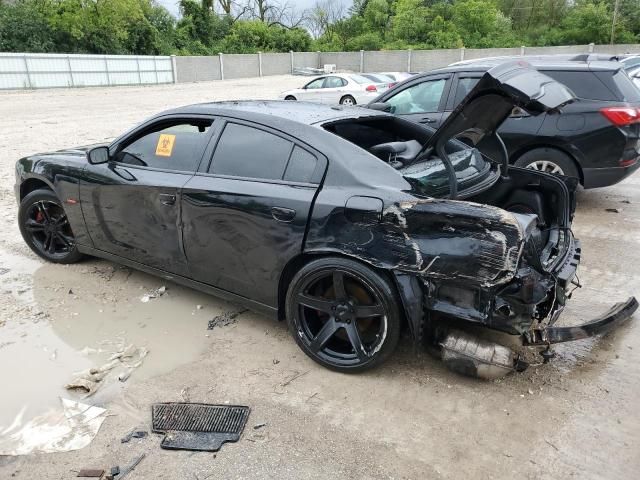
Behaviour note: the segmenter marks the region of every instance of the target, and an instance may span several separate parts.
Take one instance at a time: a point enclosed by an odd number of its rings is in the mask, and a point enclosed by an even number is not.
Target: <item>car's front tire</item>
[[[19,207],[18,218],[20,231],[27,245],[38,255],[48,261],[55,263],[67,264],[77,262],[82,258],[82,254],[78,251],[74,235],[62,204],[53,191],[45,189],[38,189],[25,196]]]
[[[342,372],[357,372],[372,368],[384,362],[396,348],[400,332],[400,313],[394,287],[391,281],[371,268],[352,260],[335,257],[325,257],[310,262],[302,267],[294,277],[289,286],[286,299],[286,315],[290,332],[302,350],[312,359],[325,367]]]

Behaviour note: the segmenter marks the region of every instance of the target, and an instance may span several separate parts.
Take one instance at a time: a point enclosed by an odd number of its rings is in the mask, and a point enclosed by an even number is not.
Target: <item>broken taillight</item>
[[[602,108],[600,111],[610,122],[617,126],[625,126],[640,122],[640,109],[633,107],[608,107],[606,108]]]
[[[366,91],[369,92],[377,92],[377,87],[374,85],[370,85],[366,87]]]

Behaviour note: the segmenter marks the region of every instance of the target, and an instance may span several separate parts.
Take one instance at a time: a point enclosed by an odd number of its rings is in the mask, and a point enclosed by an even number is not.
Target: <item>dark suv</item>
[[[511,164],[579,178],[584,188],[602,187],[617,183],[640,167],[640,92],[617,62],[543,61],[522,57],[539,70],[570,88],[580,100],[562,108],[561,115],[543,115],[532,116],[516,108],[511,116],[498,130],[507,148]],[[474,86],[485,72],[506,59],[495,58],[460,64],[420,74],[399,84],[377,98],[375,108],[388,108],[392,113],[437,128]],[[483,154],[496,159],[501,159],[500,145],[480,145]]]

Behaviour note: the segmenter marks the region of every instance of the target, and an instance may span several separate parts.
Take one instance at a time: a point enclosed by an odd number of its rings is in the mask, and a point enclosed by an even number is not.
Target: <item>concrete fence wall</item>
[[[424,71],[445,66],[458,61],[492,56],[595,53],[609,54],[640,53],[640,44],[622,45],[590,45],[571,46],[502,48],[488,49],[463,49],[338,52],[300,52],[244,54],[221,54],[213,56],[132,56],[0,53],[0,89],[15,89],[152,84],[196,82],[287,74],[298,68],[308,67],[319,68],[326,64],[334,64],[339,71],[365,72],[386,71]]]

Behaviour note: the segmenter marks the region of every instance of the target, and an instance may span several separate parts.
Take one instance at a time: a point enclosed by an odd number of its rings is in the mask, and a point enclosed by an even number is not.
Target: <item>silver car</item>
[[[381,93],[388,89],[388,82],[382,83],[374,81],[358,74],[330,74],[315,78],[301,88],[286,91],[280,94],[279,98],[286,100],[294,100],[309,101],[330,104],[340,104],[344,105],[367,104]]]

